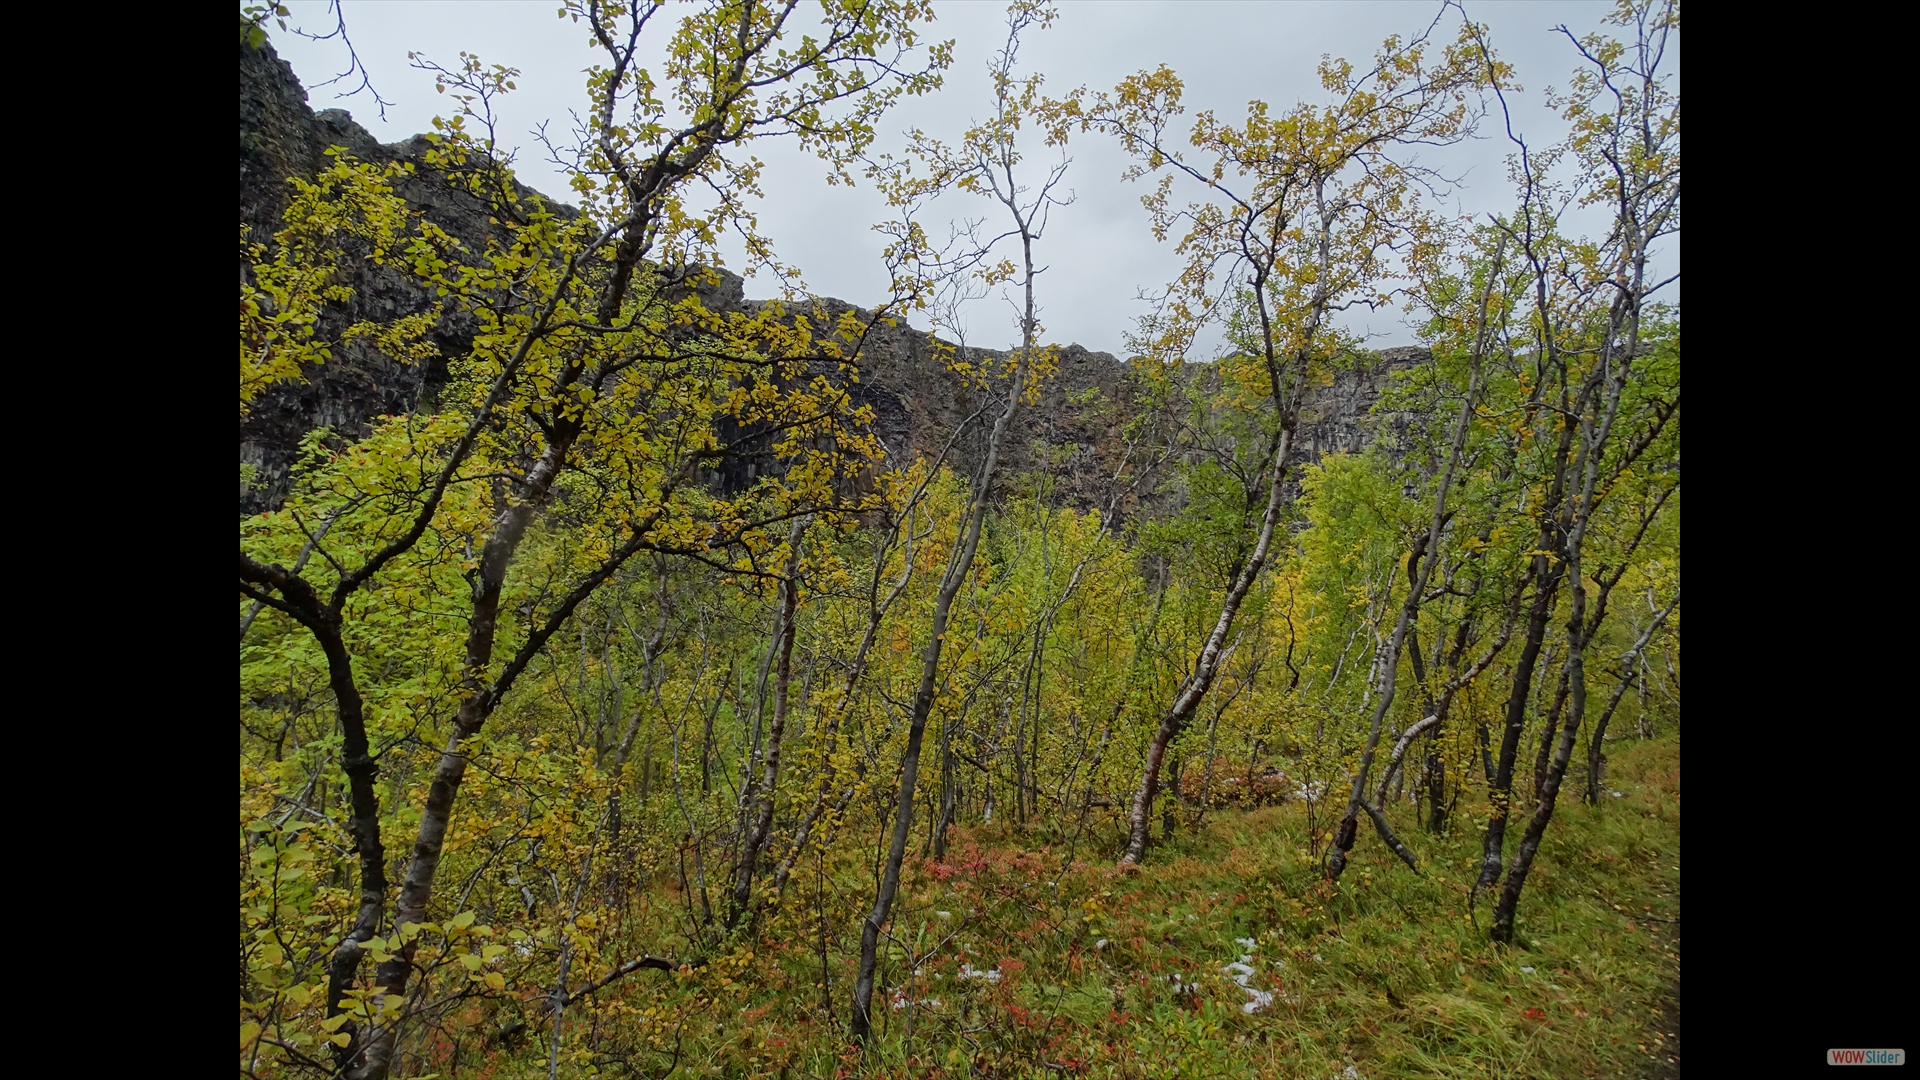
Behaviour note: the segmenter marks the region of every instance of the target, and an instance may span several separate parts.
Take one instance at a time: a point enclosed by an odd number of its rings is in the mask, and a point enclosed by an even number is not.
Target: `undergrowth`
[[[628,977],[566,1013],[567,1047],[582,1046],[575,1024],[630,1034],[562,1055],[560,1076],[992,1077],[1189,1078],[1216,1077],[1655,1077],[1677,1072],[1673,997],[1679,974],[1679,759],[1677,739],[1622,744],[1611,760],[1611,788],[1597,808],[1563,797],[1523,897],[1516,945],[1498,948],[1484,934],[1490,903],[1482,897],[1477,922],[1465,906],[1481,838],[1465,807],[1449,836],[1426,835],[1408,818],[1397,826],[1422,863],[1418,876],[1366,834],[1339,886],[1324,883],[1302,804],[1210,813],[1154,846],[1144,868],[1119,870],[1110,856],[1125,838],[1115,820],[1053,833],[999,826],[955,830],[945,861],[910,865],[875,992],[876,1037],[864,1055],[845,1041],[855,926],[828,925],[814,913],[871,895],[871,867],[828,863],[798,870],[783,907],[701,968]],[[550,1019],[495,1050],[474,1076],[547,1076]],[[687,900],[670,886],[652,896],[662,935]]]

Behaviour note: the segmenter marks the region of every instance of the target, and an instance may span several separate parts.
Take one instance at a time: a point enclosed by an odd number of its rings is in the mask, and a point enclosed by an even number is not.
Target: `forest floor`
[[[622,1075],[830,1077],[1300,1077],[1377,1080],[1389,1077],[1665,1077],[1678,1075],[1679,881],[1679,746],[1675,737],[1616,745],[1601,806],[1585,807],[1571,791],[1561,800],[1521,902],[1516,945],[1495,947],[1484,932],[1491,905],[1482,897],[1476,926],[1465,905],[1479,851],[1479,831],[1463,805],[1451,836],[1424,835],[1403,810],[1398,828],[1422,864],[1416,876],[1365,829],[1341,884],[1324,884],[1304,804],[1210,813],[1151,848],[1146,867],[1121,870],[1104,854],[1120,847],[1117,821],[1052,833],[1003,825],[956,831],[944,863],[915,862],[900,896],[874,1003],[876,1038],[865,1056],[844,1041],[854,948],[839,920],[815,918],[820,892],[871,896],[871,867],[824,865],[796,875],[785,908],[758,937],[698,971],[628,980],[601,1007],[656,1023],[651,1049],[583,1056],[561,1075]],[[493,1076],[521,1075],[499,1058]]]

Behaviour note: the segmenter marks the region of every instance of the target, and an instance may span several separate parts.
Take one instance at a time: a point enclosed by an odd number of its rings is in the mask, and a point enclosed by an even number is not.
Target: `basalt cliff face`
[[[362,435],[372,417],[413,411],[429,403],[446,378],[445,359],[418,366],[394,362],[364,340],[341,340],[342,331],[357,320],[387,320],[443,307],[439,301],[396,270],[350,261],[343,283],[354,291],[350,304],[329,307],[320,318],[317,335],[333,343],[331,360],[308,373],[306,381],[278,384],[256,399],[240,430],[240,460],[255,467],[254,483],[241,487],[241,512],[254,513],[277,506],[287,495],[288,469],[302,435],[325,426],[349,438]],[[428,143],[422,136],[400,144],[381,145],[343,110],[312,111],[290,66],[267,45],[254,49],[242,39],[240,46],[240,221],[251,239],[263,242],[277,230],[288,202],[288,177],[310,179],[327,166],[326,150],[335,145],[368,162],[422,161]],[[485,210],[423,168],[395,188],[410,204],[463,243],[482,247],[491,230]],[[470,316],[448,311],[438,321],[432,336],[443,357],[459,357],[469,349],[476,326]]]
[[[357,263],[346,278],[354,299],[323,314],[318,333],[334,343],[331,359],[300,382],[279,385],[256,399],[240,430],[240,459],[254,470],[239,496],[242,515],[273,509],[285,499],[300,438],[321,426],[349,439],[363,435],[373,417],[431,409],[447,374],[445,359],[421,366],[394,362],[362,339],[341,340],[341,332],[356,320],[387,320],[424,311],[440,311],[433,337],[444,358],[460,358],[470,347],[476,324],[393,270]],[[364,161],[424,163],[425,137],[383,145],[341,109],[312,110],[294,72],[267,44],[256,48],[240,44],[240,220],[256,239],[272,235],[286,206],[288,177],[310,178],[327,165],[326,149],[337,145]],[[1006,452],[1010,475],[1047,476],[1058,503],[1085,508],[1107,506],[1123,446],[1119,424],[1135,404],[1126,364],[1114,356],[1073,344],[1058,350],[1058,374],[1047,383],[1036,406],[1022,410],[1022,423]],[[982,454],[986,424],[969,424],[956,441],[951,434],[984,403],[946,370],[929,334],[906,325],[875,324],[864,345],[855,400],[872,408],[876,432],[896,461],[941,455],[961,473],[971,473]],[[1359,450],[1378,439],[1400,448],[1423,418],[1414,413],[1375,415],[1372,410],[1390,374],[1426,359],[1425,350],[1402,348],[1365,356],[1311,395],[1298,432],[1296,462],[1316,461],[1329,452]],[[422,167],[395,187],[415,210],[477,251],[495,232],[484,207]],[[700,291],[713,309],[755,310],[741,278],[722,271],[719,287]],[[728,489],[750,484],[760,466],[749,456],[727,464],[714,479]],[[834,316],[851,306],[836,300],[818,300],[819,314]],[[1002,351],[968,349],[969,354],[1005,357]],[[1123,512],[1146,493],[1122,497]]]

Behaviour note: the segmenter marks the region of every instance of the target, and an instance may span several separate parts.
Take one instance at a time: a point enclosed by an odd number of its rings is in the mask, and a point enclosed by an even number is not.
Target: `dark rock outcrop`
[[[243,515],[279,506],[288,491],[288,470],[304,434],[323,426],[346,438],[360,437],[373,417],[429,408],[446,377],[445,359],[463,355],[470,346],[475,325],[397,272],[361,262],[347,276],[355,299],[322,315],[318,333],[335,343],[332,358],[302,381],[276,386],[256,400],[240,431],[240,461],[254,465],[254,480],[240,491]],[[327,148],[339,145],[362,161],[421,163],[428,145],[424,137],[383,145],[342,110],[313,111],[291,67],[267,45],[254,48],[240,43],[241,115],[240,221],[259,239],[272,235],[287,204],[287,177],[311,177],[327,165]],[[1059,349],[1058,369],[1008,445],[1005,476],[1022,485],[1047,477],[1055,502],[1083,509],[1107,505],[1123,445],[1119,425],[1135,404],[1125,362],[1075,344]],[[873,409],[875,430],[896,461],[940,455],[957,427],[983,404],[946,369],[928,334],[907,326],[880,324],[868,335],[854,400]],[[1356,451],[1382,435],[1404,447],[1414,414],[1370,414],[1390,375],[1426,358],[1425,349],[1391,349],[1361,359],[1311,396],[1299,433],[1297,461],[1310,462],[1335,451]],[[421,167],[395,188],[414,209],[477,252],[499,234],[478,202]],[[340,341],[340,332],[354,321],[392,319],[437,308],[443,312],[433,334],[444,359],[420,366],[396,363],[363,341]],[[757,311],[765,303],[746,299],[742,278],[723,271],[719,286],[701,288],[703,299],[714,310]],[[984,447],[985,423],[975,423],[953,442],[946,461],[964,475],[975,471]],[[749,454],[727,463],[715,480],[738,491],[773,463]],[[850,308],[842,300],[814,300],[816,326]],[[721,436],[753,450],[751,432],[728,431]],[[1151,494],[1141,491],[1120,506],[1123,513]],[[1007,355],[1005,351],[969,349],[970,357]]]
[[[1056,348],[1057,372],[1044,386],[1036,403],[1023,407],[1019,423],[1003,450],[1002,487],[1013,478],[1044,473],[1051,481],[1051,499],[1080,508],[1105,507],[1111,494],[1111,480],[1124,450],[1117,418],[1128,414],[1132,396],[1125,363],[1109,354],[1073,344]],[[945,462],[965,476],[975,473],[984,451],[992,410],[952,436],[987,403],[948,369],[944,353],[930,334],[907,325],[872,324],[860,357],[861,383],[852,391],[855,402],[873,407],[873,427],[893,461],[932,460],[945,453]],[[1009,351],[967,347],[965,359],[1006,361]],[[841,301],[827,299],[814,302],[829,319],[850,307]],[[862,322],[873,322],[873,312],[852,308]]]
[[[1398,347],[1358,355],[1335,373],[1331,383],[1311,391],[1302,412],[1293,460],[1303,465],[1317,463],[1332,453],[1358,453],[1378,443],[1397,464],[1414,444],[1416,431],[1430,420],[1425,413],[1401,410],[1376,413],[1375,408],[1393,376],[1432,359],[1430,351],[1421,347]],[[1293,480],[1294,496],[1298,494],[1298,479]]]
[[[333,343],[332,358],[302,381],[277,385],[258,397],[240,427],[240,460],[256,469],[253,484],[241,487],[241,513],[256,513],[278,505],[287,494],[288,472],[300,439],[315,428],[329,427],[348,439],[363,435],[370,418],[416,410],[446,382],[446,359],[466,353],[476,328],[472,317],[447,311],[440,300],[399,271],[354,261],[343,278],[355,295],[347,307],[329,307],[319,319],[318,336]],[[358,159],[383,165],[397,161],[421,164],[429,144],[423,135],[397,144],[381,144],[342,109],[314,112],[289,64],[277,57],[269,43],[253,49],[244,39],[240,43],[240,221],[254,240],[264,242],[277,230],[288,202],[288,177],[312,178],[328,164],[327,149],[338,145]],[[416,210],[476,252],[499,233],[482,205],[423,167],[394,188]],[[364,340],[341,341],[341,332],[357,320],[385,321],[429,310],[443,310],[431,336],[442,358],[419,366],[394,362]]]

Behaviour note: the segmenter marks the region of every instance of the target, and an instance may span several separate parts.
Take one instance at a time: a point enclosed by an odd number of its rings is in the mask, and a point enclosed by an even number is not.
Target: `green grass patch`
[[[955,830],[946,862],[910,866],[875,995],[877,1037],[864,1055],[843,1039],[853,970],[852,928],[818,913],[854,903],[871,887],[871,867],[827,862],[753,943],[707,969],[673,978],[631,979],[594,1009],[630,1013],[621,1030],[657,1017],[653,1042],[563,1064],[562,1075],[1041,1078],[1362,1077],[1647,1077],[1672,1075],[1673,992],[1679,971],[1679,781],[1677,740],[1623,744],[1612,759],[1612,794],[1592,809],[1569,797],[1560,804],[1520,906],[1517,944],[1503,948],[1486,940],[1487,899],[1475,924],[1465,905],[1481,842],[1476,824],[1463,812],[1450,836],[1425,835],[1405,812],[1395,825],[1422,862],[1415,876],[1365,830],[1341,884],[1325,884],[1301,804],[1216,814],[1151,849],[1146,867],[1121,871],[1108,858],[1123,838],[1112,821],[1081,835],[1072,861],[1063,838],[1002,827]],[[1249,1014],[1254,991],[1271,997]]]

